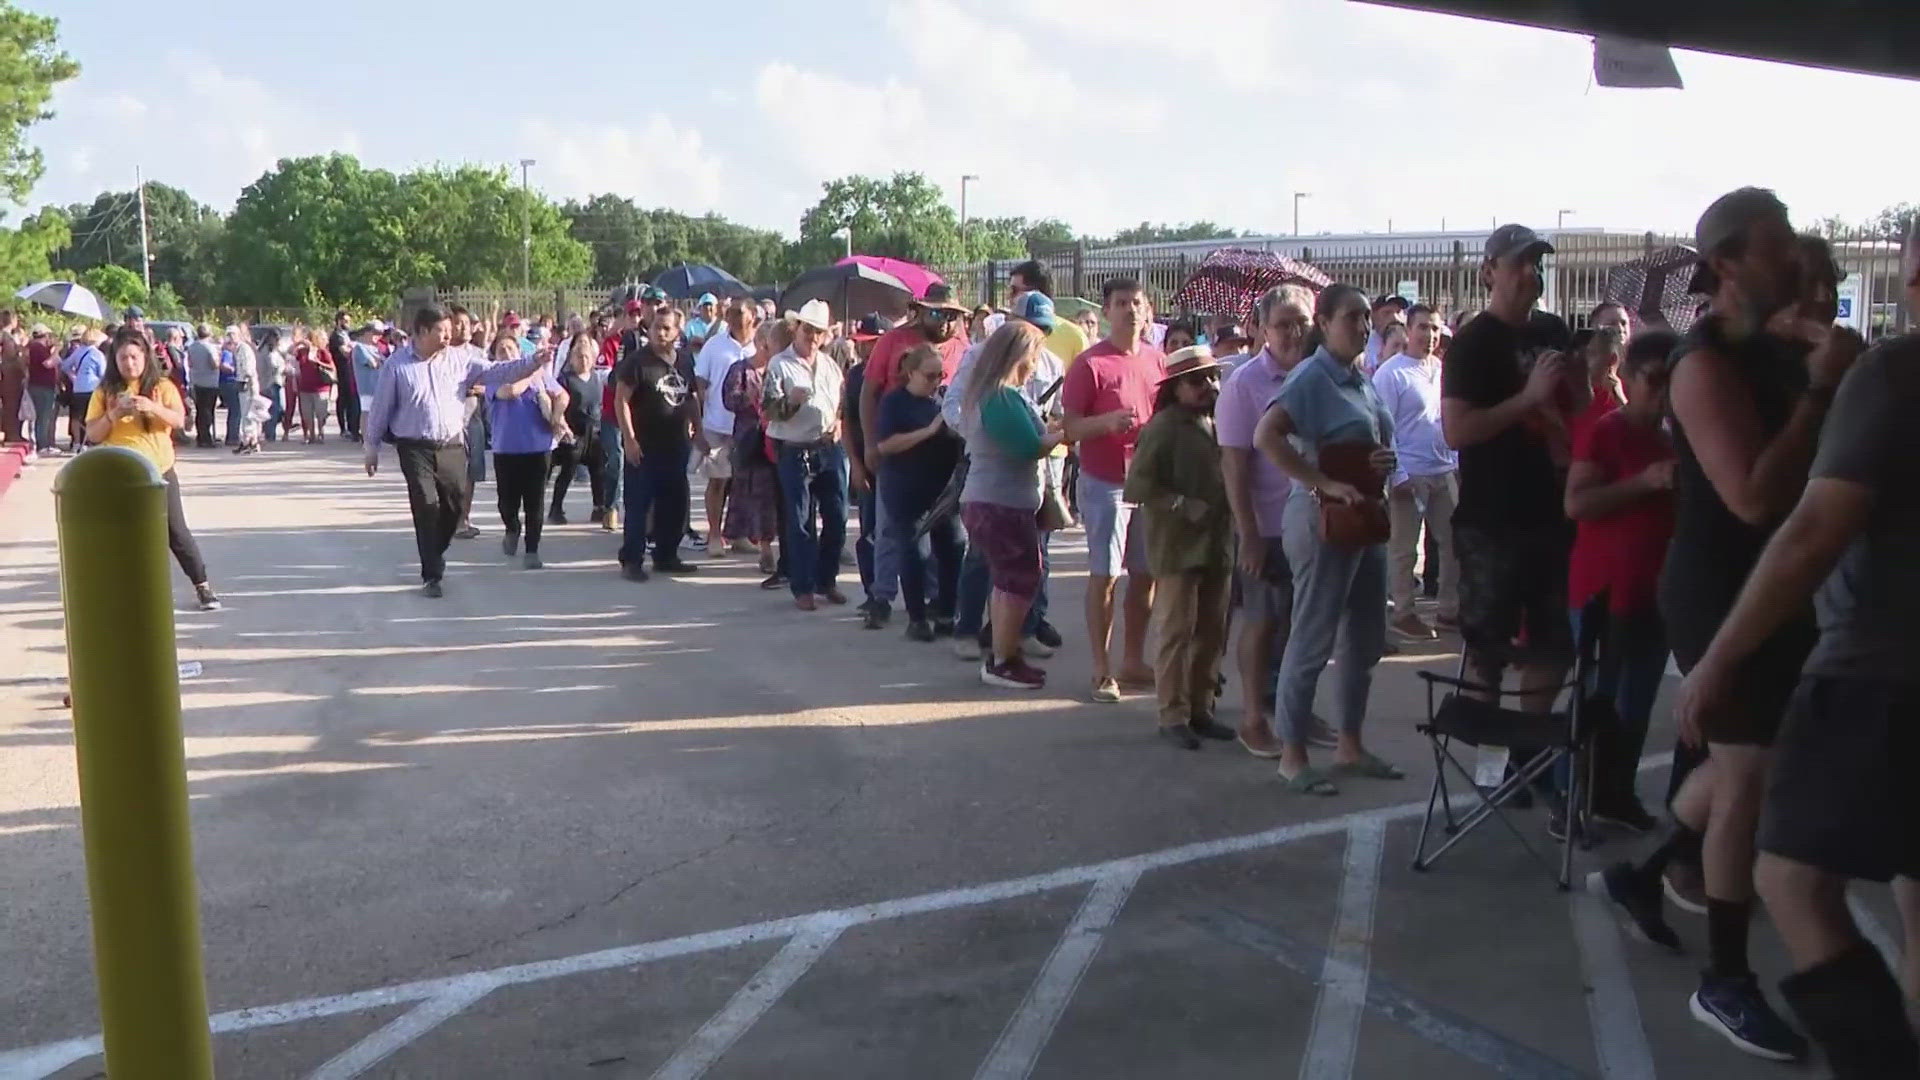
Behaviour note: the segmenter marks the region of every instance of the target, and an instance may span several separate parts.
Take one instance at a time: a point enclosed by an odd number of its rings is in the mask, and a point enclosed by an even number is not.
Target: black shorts
[[[1920,684],[1815,676],[1802,679],[1776,745],[1758,838],[1761,850],[1846,877],[1883,882],[1895,876],[1920,877],[1920,784],[1914,783],[1914,769],[1920,765]]]
[[[1293,578],[1280,537],[1262,537],[1265,553],[1262,574],[1258,580],[1251,579],[1236,563],[1233,575],[1232,604],[1244,609],[1246,618],[1253,620],[1290,621],[1293,596]]]
[[[1454,523],[1455,553],[1459,568],[1459,618],[1461,635],[1469,652],[1478,660],[1505,666],[1516,663],[1570,663],[1574,652],[1568,612],[1568,577],[1572,532],[1563,524],[1494,527]],[[1524,630],[1524,641],[1515,645]]]
[[[1800,673],[1819,635],[1811,620],[1796,620],[1775,633],[1736,667],[1733,696],[1727,707],[1702,718],[1702,733],[1709,744],[1773,746],[1801,681]],[[1669,644],[1677,669],[1687,675],[1705,654],[1719,628],[1718,621],[1693,627],[1684,615],[1678,622],[1668,619]]]

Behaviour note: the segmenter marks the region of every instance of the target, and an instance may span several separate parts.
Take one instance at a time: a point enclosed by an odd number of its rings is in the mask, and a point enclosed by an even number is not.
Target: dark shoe
[[[1190,720],[1188,727],[1197,736],[1201,738],[1222,741],[1233,741],[1238,735],[1234,729],[1221,724],[1214,717],[1206,716]]]
[[[1048,647],[1056,650],[1062,647],[1064,639],[1058,630],[1049,622],[1043,619],[1037,625],[1033,637]]]
[[[536,570],[544,568],[544,564],[537,554],[529,552],[524,556],[523,563],[523,568],[529,570]]]
[[[423,582],[422,591],[423,597],[437,599],[443,597],[444,593],[441,581],[436,579]]]
[[[934,628],[925,620],[916,620],[909,623],[905,635],[909,640],[926,643],[936,641],[936,634]]]
[[[799,610],[811,612],[817,610],[818,606],[812,594],[800,594],[795,597],[795,605]]]
[[[770,591],[788,587],[789,579],[786,575],[776,571],[770,574],[760,584],[761,589]]]
[[[1160,724],[1157,733],[1160,738],[1179,748],[1187,750],[1198,750],[1201,746],[1200,739],[1188,724]]]
[[[654,571],[669,575],[691,575],[699,572],[699,567],[680,559],[676,559],[665,562],[656,559],[654,563]]]
[[[936,617],[931,622],[931,631],[937,637],[950,637],[954,635],[955,621],[949,617]]]
[[[456,530],[454,534],[456,538],[463,539],[475,539],[481,535],[481,530],[476,526],[469,523]]]
[[[517,553],[520,540],[520,532],[514,531],[504,533],[502,540],[502,547],[504,555],[511,557]]]
[[[880,606],[870,596],[855,607],[856,612],[864,616],[870,613]]]
[[[570,524],[563,510],[557,509],[551,509],[546,518],[546,523],[552,525],[562,526]]]
[[[878,605],[872,605],[867,608],[863,622],[864,629],[877,630],[884,628],[890,621],[891,613],[889,608]]]
[[[1689,1000],[1690,1011],[1695,1019],[1748,1054],[1774,1061],[1799,1061],[1807,1055],[1809,1048],[1806,1039],[1790,1027],[1770,1006],[1752,973],[1734,978],[1707,973],[1702,976],[1700,987]]]
[[[650,573],[642,566],[634,564],[632,565],[623,565],[621,569],[622,577],[628,581],[642,583],[650,581]]]
[[[603,508],[596,507],[589,512],[588,524],[599,524],[604,520],[605,512]]]
[[[688,543],[695,547],[704,547],[706,543],[705,537],[700,533],[692,529],[688,529],[685,534],[685,538]]]
[[[1602,871],[1593,872],[1586,878],[1589,892],[1616,905],[1628,916],[1637,935],[1648,942],[1679,954],[1682,950],[1680,939],[1666,922],[1662,906],[1660,884],[1656,877],[1640,874],[1630,863],[1619,862]]]
[[[847,597],[839,589],[835,588],[818,594],[819,598],[829,604],[836,605],[844,605],[848,603]]]
[[[990,686],[1020,690],[1038,690],[1045,686],[1045,673],[1025,663],[1023,659],[1017,656],[1007,664],[999,664],[989,661],[982,664],[980,671],[982,682]]]
[[[199,610],[206,612],[213,612],[221,610],[223,606],[222,602],[209,583],[203,583],[195,586]]]
[[[1660,824],[1635,798],[1622,801],[1596,802],[1591,811],[1591,817],[1597,823],[1638,835],[1651,834]]]
[[[1811,1038],[1823,1050],[1835,1078],[1920,1076],[1920,1046],[1908,1021],[1901,989],[1877,951],[1864,942],[1828,960],[1781,980],[1780,991]]]

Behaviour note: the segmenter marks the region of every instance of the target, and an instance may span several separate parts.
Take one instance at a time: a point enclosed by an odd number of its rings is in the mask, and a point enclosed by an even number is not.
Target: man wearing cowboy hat
[[[939,282],[928,286],[924,295],[912,301],[910,319],[882,335],[876,343],[865,366],[858,401],[864,459],[852,463],[853,488],[861,492],[873,536],[877,537],[868,608],[885,612],[897,594],[901,553],[882,509],[873,498],[870,478],[876,476],[879,463],[877,421],[879,399],[903,381],[898,372],[900,358],[918,345],[930,345],[941,355],[944,385],[950,384],[969,345],[961,330],[968,309],[956,300],[951,286]]]
[[[1214,694],[1225,644],[1232,562],[1232,521],[1212,419],[1222,366],[1205,344],[1179,349],[1169,357],[1157,389],[1155,413],[1142,430],[1124,485],[1124,499],[1140,507],[1146,529],[1146,561],[1155,581],[1154,615],[1160,626],[1155,671],[1161,737],[1180,748],[1198,750],[1202,738],[1232,740],[1234,731],[1214,720]]]
[[[786,508],[784,548],[796,607],[806,611],[815,610],[819,603],[846,604],[846,597],[836,586],[845,541],[848,464],[837,431],[843,393],[843,373],[823,349],[831,331],[832,317],[825,302],[816,298],[785,314],[793,333],[792,344],[769,360],[763,382],[763,407],[767,417],[766,432],[778,445],[777,467]]]

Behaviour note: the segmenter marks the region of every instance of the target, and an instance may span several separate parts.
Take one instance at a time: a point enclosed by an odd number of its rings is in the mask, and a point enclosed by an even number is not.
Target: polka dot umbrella
[[[1250,318],[1254,301],[1271,287],[1292,282],[1305,285],[1316,292],[1333,282],[1331,277],[1312,265],[1292,258],[1264,251],[1235,248],[1221,248],[1208,255],[1171,298],[1174,305],[1197,313],[1227,315],[1243,320]]]
[[[1694,249],[1683,245],[1673,245],[1640,258],[1609,268],[1602,299],[1624,304],[1634,314],[1636,322],[1642,321],[1647,313],[1659,311],[1676,331],[1683,332],[1695,321],[1695,301],[1686,290],[1698,257]]]

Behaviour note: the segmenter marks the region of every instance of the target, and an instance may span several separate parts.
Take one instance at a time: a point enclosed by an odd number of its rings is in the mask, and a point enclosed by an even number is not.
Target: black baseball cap
[[[1408,301],[1403,297],[1397,294],[1387,294],[1379,297],[1372,303],[1370,310],[1376,311],[1386,306],[1397,305],[1403,313],[1410,305]]]
[[[1213,344],[1218,345],[1236,341],[1245,343],[1252,341],[1251,337],[1239,322],[1231,322],[1217,328],[1212,336]]]
[[[1490,260],[1519,255],[1535,255],[1554,252],[1554,247],[1530,228],[1516,223],[1499,226],[1487,239],[1485,247],[1485,257]]]
[[[122,315],[123,319],[145,318],[145,312],[137,305],[130,305],[123,310]]]
[[[1788,209],[1770,189],[1749,186],[1732,191],[1714,200],[1698,219],[1695,232],[1695,245],[1698,261],[1688,285],[1688,293],[1710,293],[1717,287],[1717,282],[1706,260],[1709,255],[1759,222],[1775,218],[1784,223],[1788,221]]]

